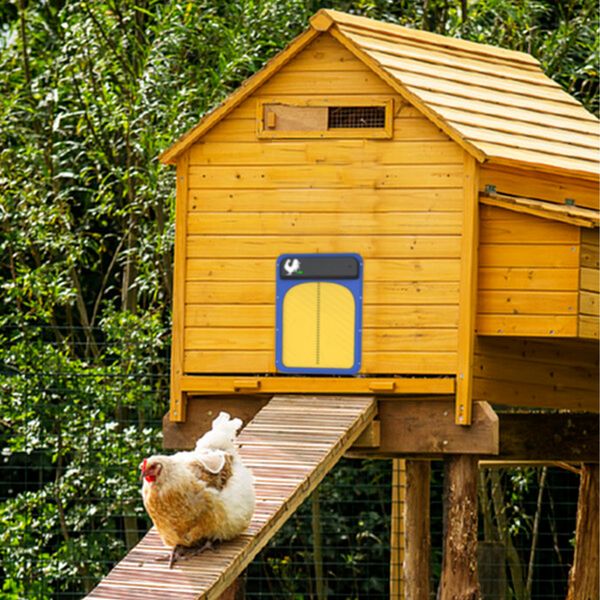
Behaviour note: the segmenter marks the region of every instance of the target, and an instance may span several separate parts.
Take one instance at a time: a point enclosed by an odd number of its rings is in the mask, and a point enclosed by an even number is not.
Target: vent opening
[[[349,129],[372,128],[381,128],[385,127],[385,106],[334,106],[328,108],[328,129]]]

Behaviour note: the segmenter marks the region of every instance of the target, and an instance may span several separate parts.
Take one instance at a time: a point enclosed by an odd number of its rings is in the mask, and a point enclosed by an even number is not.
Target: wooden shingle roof
[[[162,162],[172,162],[181,153],[290,60],[321,32],[328,32],[379,75],[395,90],[413,104],[479,161],[529,168],[598,180],[599,166],[599,120],[544,73],[538,61],[527,54],[439,35],[330,10],[321,10],[311,18],[311,27],[285,49],[161,156]]]

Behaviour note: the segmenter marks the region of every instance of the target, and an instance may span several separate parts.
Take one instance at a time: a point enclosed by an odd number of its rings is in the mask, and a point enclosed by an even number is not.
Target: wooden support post
[[[569,576],[569,586],[567,600],[595,600],[600,597],[599,570],[600,565],[599,558],[599,464],[583,464],[581,472],[576,527],[576,543],[573,564]]]
[[[390,600],[404,600],[404,583],[402,567],[405,556],[405,544],[404,511],[406,484],[406,461],[401,459],[393,459],[392,464],[392,501],[391,520],[390,543],[391,552],[390,561]]]
[[[444,532],[442,570],[438,600],[480,600],[481,596],[477,568],[477,527],[478,523],[477,500],[478,466],[477,457],[469,455],[458,455],[445,458],[444,489]]]
[[[404,509],[405,539],[403,576],[405,596],[405,600],[429,600],[430,596],[430,488],[431,468],[430,461],[406,460],[406,495]]]

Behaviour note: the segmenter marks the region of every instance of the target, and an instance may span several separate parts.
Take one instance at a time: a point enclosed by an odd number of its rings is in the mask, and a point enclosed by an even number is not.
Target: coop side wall
[[[185,275],[182,361],[184,373],[270,373],[275,371],[275,259],[282,253],[358,252],[365,259],[362,374],[455,374],[457,366],[461,236],[464,170],[464,152],[419,112],[401,101],[397,94],[330,36],[323,34],[190,149],[185,234]],[[395,100],[394,139],[257,139],[256,103],[260,97],[299,101],[374,96]]]
[[[477,311],[477,332],[481,335],[507,336],[577,337],[580,258],[580,227],[491,206],[482,206],[480,214],[479,287]]]

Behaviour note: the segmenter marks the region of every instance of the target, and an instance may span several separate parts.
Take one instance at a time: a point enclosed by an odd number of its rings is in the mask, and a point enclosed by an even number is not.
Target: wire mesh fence
[[[133,338],[117,346],[107,337],[97,347],[102,360],[83,360],[68,342],[30,333],[2,332],[0,371],[0,443],[0,599],[81,599],[151,526],[142,506],[137,466],[143,457],[161,449],[161,418],[168,408],[168,364],[166,344],[148,356],[146,343]],[[400,569],[390,569],[402,562],[397,537],[403,509],[402,477],[392,478],[392,460],[342,460],[327,476],[313,496],[305,502],[249,567],[245,577],[246,598],[309,599],[381,599],[390,597],[391,588],[401,593]],[[527,467],[507,469],[483,466],[480,471],[480,563],[488,566],[481,576],[485,599],[529,598],[543,600],[564,598],[573,549],[578,483],[578,474],[560,467]],[[443,462],[433,461],[431,485],[431,591],[434,599],[441,569],[443,526],[442,496]],[[77,344],[88,345],[83,335]]]

